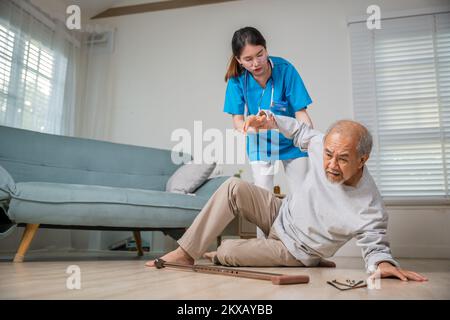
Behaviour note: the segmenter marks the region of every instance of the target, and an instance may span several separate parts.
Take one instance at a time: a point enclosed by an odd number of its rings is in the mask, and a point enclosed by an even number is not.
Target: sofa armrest
[[[7,204],[1,201],[0,202],[0,240],[5,238],[11,234],[17,228],[16,224],[12,222],[9,218],[6,213],[7,209]]]
[[[209,179],[196,190],[194,192],[197,196],[210,197],[219,187],[223,183],[231,177],[227,176],[217,176],[219,177],[214,177]]]

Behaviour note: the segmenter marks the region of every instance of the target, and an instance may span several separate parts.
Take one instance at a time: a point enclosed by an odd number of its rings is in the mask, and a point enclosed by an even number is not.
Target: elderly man
[[[386,233],[388,218],[380,195],[374,182],[365,165],[371,151],[372,141],[371,135],[365,127],[355,121],[339,121],[330,127],[325,135],[292,118],[274,115],[265,109],[257,116],[249,116],[244,127],[244,132],[251,128],[258,130],[277,129],[285,136],[293,140],[294,144],[309,153],[309,167],[305,180],[297,191],[283,200],[278,199],[272,193],[236,178],[231,178],[223,183],[207,203],[190,227],[179,241],[180,247],[161,258],[167,261],[188,264],[192,264],[206,252],[207,248],[233,219],[239,215],[258,226],[266,235],[268,239],[225,240],[216,252],[206,253],[205,257],[209,258],[218,264],[233,266],[314,266],[333,267],[334,263],[323,259],[333,256],[336,251],[352,238],[357,238],[357,245],[361,247],[367,271],[371,273],[378,271],[382,278],[392,276],[405,281],[409,280],[426,281],[425,277],[414,272],[401,269],[391,255]],[[154,266],[153,261],[149,261],[146,266]]]

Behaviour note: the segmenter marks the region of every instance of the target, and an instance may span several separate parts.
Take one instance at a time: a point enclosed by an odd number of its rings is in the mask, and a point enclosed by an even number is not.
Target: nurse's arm
[[[244,124],[245,124],[244,115],[232,115],[233,125],[236,130],[240,132],[243,132]]]
[[[300,110],[295,113],[295,118],[300,122],[306,123],[310,128],[313,128],[313,124],[311,119],[308,114],[306,108],[301,110]]]

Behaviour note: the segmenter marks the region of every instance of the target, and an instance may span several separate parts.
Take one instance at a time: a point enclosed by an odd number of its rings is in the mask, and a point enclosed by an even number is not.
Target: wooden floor
[[[361,258],[337,258],[333,259],[337,264],[337,269],[299,268],[246,268],[254,270],[292,274],[308,274],[311,280],[309,284],[280,286],[273,285],[267,281],[237,278],[218,275],[212,275],[165,269],[161,270],[145,267],[144,263],[151,257],[138,258],[132,253],[88,253],[84,252],[54,253],[31,252],[24,263],[15,264],[9,261],[13,256],[0,255],[0,299],[450,299],[450,260],[408,259],[399,259],[402,266],[425,274],[430,280],[425,283],[410,282],[406,283],[392,279],[382,279],[380,290],[358,289],[342,292],[326,284],[327,280],[351,278],[355,280],[366,279]],[[78,265],[81,271],[81,290],[68,290],[65,284],[69,276],[66,272],[69,265]],[[198,263],[207,263],[205,260]]]

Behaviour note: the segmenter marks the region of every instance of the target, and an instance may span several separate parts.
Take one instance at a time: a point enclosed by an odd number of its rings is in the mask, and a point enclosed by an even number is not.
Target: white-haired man
[[[428,280],[423,276],[414,272],[402,269],[392,256],[386,234],[388,217],[378,190],[365,165],[372,147],[372,138],[368,130],[359,123],[348,120],[339,121],[332,125],[325,135],[292,118],[274,115],[266,110],[255,116],[250,116],[245,123],[244,132],[251,128],[257,130],[278,129],[284,136],[293,139],[294,144],[309,153],[309,168],[305,179],[300,188],[282,201],[269,192],[237,178],[230,178],[219,187],[178,243],[180,247],[162,257],[165,261],[191,264],[203,255],[219,264],[231,266],[313,266],[334,267],[334,263],[326,260],[352,238],[357,238],[357,245],[361,247],[367,271],[371,273],[376,272],[382,277],[393,276],[405,281],[410,280],[423,281]],[[268,238],[241,240],[227,240],[214,252],[205,253],[208,247],[232,220],[239,215],[257,225]],[[153,266],[155,262],[149,261],[147,266]]]

